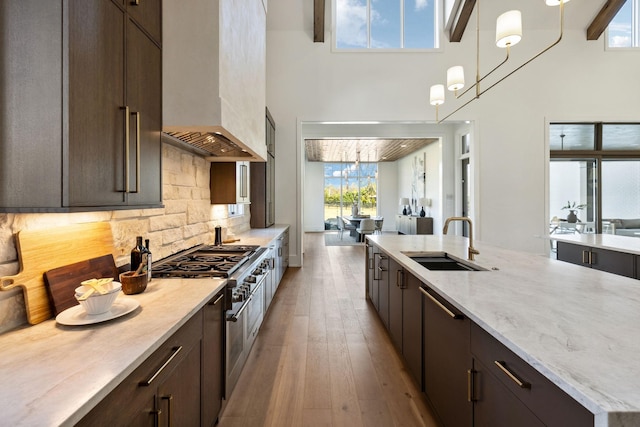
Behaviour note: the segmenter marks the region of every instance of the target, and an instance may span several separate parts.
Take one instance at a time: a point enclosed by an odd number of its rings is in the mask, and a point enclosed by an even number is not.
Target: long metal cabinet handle
[[[120,108],[125,110],[125,148],[124,171],[124,175],[125,179],[123,192],[128,194],[129,190],[129,182],[130,178],[129,173],[130,151],[130,114],[129,107],[125,106]]]
[[[470,368],[467,372],[468,389],[467,390],[468,394],[467,398],[468,402],[473,402],[474,400],[474,371]]]
[[[421,287],[418,289],[424,294],[439,307],[449,316],[454,319],[461,319],[464,317],[461,315],[453,312],[423,288]]]
[[[168,426],[171,427],[172,425],[172,416],[171,418],[172,406],[173,397],[170,393],[170,395],[161,397],[163,400],[167,400],[168,402],[168,412],[167,416],[168,420]]]
[[[151,384],[171,362],[180,352],[183,348],[183,346],[173,347],[173,351],[170,356],[165,362],[147,381],[140,383],[141,386],[150,386]]]
[[[135,127],[136,133],[136,187],[135,191],[128,191],[131,193],[140,193],[141,178],[140,174],[141,170],[140,162],[141,144],[141,135],[140,131],[141,125],[141,116],[140,112],[132,112],[131,114],[135,116],[136,120],[136,129]],[[129,187],[126,188],[129,189]]]
[[[247,166],[241,163],[240,168],[240,197],[245,198],[247,197]]]
[[[214,306],[220,302],[224,296],[224,293],[223,293],[212,303],[210,303],[210,305],[214,305]]]
[[[494,361],[495,365],[499,368],[513,381],[521,388],[531,388],[531,384],[527,382],[521,380],[513,373],[507,368],[504,361],[496,361],[498,360]]]
[[[591,252],[587,250],[583,250],[582,253],[582,263],[587,264],[589,264],[589,258],[588,254]]]

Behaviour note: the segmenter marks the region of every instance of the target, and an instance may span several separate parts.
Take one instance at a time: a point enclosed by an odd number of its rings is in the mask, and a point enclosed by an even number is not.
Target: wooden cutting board
[[[27,319],[30,324],[37,324],[52,317],[53,312],[44,281],[44,273],[49,270],[107,254],[116,256],[110,224],[103,222],[96,222],[59,227],[41,230],[23,230],[16,234],[16,246],[18,253],[20,268],[18,275],[0,277],[0,290],[8,290],[17,287],[23,288]]]
[[[50,270],[44,273],[45,282],[53,307],[53,314],[56,315],[69,308],[79,304],[74,296],[75,290],[80,285],[82,281],[94,278],[112,278],[118,282],[118,271],[112,254],[108,254],[103,256],[82,261],[69,265]]]

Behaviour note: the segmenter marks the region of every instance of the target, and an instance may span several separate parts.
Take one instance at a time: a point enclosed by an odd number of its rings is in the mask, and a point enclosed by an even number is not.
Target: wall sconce
[[[464,88],[465,83],[463,67],[459,65],[451,67],[447,70],[447,89],[453,92],[456,99],[463,96],[475,87],[475,96],[443,118],[439,120],[439,106],[445,102],[444,85],[440,84],[432,85],[430,89],[430,104],[436,107],[436,121],[440,123],[448,118],[513,74],[560,42],[563,36],[564,6],[569,0],[544,0],[548,6],[560,6],[560,34],[556,41],[485,89],[480,91],[480,83],[508,61],[511,47],[516,45],[522,39],[522,27],[521,12],[517,10],[511,10],[500,15],[496,22],[496,46],[506,49],[506,56],[504,60],[485,75],[480,78],[480,62],[479,35],[480,19],[479,15],[480,0],[476,0],[476,76],[474,84],[459,95],[458,91]]]
[[[409,199],[407,198],[400,198],[400,205],[403,206],[403,210],[402,213],[403,215],[407,215],[408,214],[407,209],[408,204],[409,206]],[[409,212],[410,214],[410,211]]]

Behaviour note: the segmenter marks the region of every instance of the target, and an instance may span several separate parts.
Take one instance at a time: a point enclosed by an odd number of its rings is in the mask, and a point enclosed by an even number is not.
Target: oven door
[[[227,343],[227,365],[226,386],[225,395],[228,400],[238,380],[251,348],[262,322],[264,314],[264,276],[262,276],[253,291],[252,295],[246,300],[242,306],[233,316],[229,317],[226,323]]]
[[[262,275],[251,297],[247,307],[245,310],[246,321],[245,338],[245,346],[248,352],[251,349],[263,320],[264,314],[264,307],[265,275]]]
[[[225,395],[226,399],[228,400],[234,387],[237,382],[246,359],[245,342],[244,332],[246,315],[243,313],[237,317],[237,321],[226,321],[226,372]]]

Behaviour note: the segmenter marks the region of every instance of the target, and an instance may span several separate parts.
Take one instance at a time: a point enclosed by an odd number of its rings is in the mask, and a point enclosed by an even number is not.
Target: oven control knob
[[[258,267],[260,268],[256,268],[252,273],[252,275],[257,275],[255,276],[261,275],[265,274],[264,273],[262,269],[262,268]]]
[[[243,293],[237,292],[232,295],[232,301],[235,302],[241,302],[244,300],[244,296]]]
[[[246,282],[251,283],[256,283],[256,277],[252,275],[251,275],[246,278]]]

